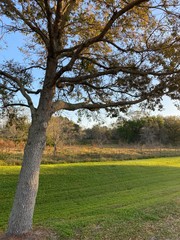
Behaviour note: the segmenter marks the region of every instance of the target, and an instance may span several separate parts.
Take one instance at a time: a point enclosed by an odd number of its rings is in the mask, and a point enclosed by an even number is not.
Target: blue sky
[[[24,60],[21,53],[19,52],[18,47],[22,46],[24,42],[24,41],[21,35],[17,34],[12,34],[7,36],[4,40],[4,42],[1,38],[0,47],[0,63],[9,59],[13,59],[16,61],[20,61],[20,62],[24,61]],[[159,111],[157,110],[150,113],[153,115],[171,116],[173,115],[180,116],[180,110],[179,110],[174,106],[173,102],[170,98],[166,97],[164,97],[163,103],[164,107],[163,111]],[[67,111],[63,113],[63,115],[75,121],[77,121],[78,118],[76,113],[68,112]],[[87,120],[86,118],[83,118],[81,124],[81,125],[85,127],[89,126],[89,127],[98,122],[96,122]],[[116,120],[114,119],[106,118],[106,122],[108,125],[114,122]],[[35,105],[37,106],[38,100],[37,98],[34,98]],[[105,119],[105,114],[102,114],[102,117],[101,116],[99,117]],[[40,73],[36,72],[38,76]]]

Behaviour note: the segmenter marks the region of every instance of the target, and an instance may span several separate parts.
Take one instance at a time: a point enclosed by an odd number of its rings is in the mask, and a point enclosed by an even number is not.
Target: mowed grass
[[[180,239],[180,157],[172,158],[156,158],[144,160],[96,162],[65,164],[41,165],[40,185],[34,217],[34,226],[39,226],[52,229],[57,232],[60,239],[107,240],[149,240],[153,239],[166,240],[176,240]],[[19,166],[0,166],[0,230],[4,231],[6,227],[20,168]]]

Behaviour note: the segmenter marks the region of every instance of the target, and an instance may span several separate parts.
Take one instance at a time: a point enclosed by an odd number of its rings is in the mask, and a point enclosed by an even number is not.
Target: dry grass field
[[[54,148],[47,146],[44,152],[43,159],[42,163],[47,163],[45,164],[54,163],[63,163],[84,162],[109,161],[124,160],[141,159],[159,157],[163,157],[180,156],[180,147],[176,147],[149,146],[135,145],[133,146],[109,145],[100,146],[96,145],[73,145],[71,146],[65,146],[57,147],[56,154],[54,154]],[[14,142],[10,141],[5,141],[0,139],[0,165],[20,165],[22,160],[24,144],[22,143],[15,144]]]

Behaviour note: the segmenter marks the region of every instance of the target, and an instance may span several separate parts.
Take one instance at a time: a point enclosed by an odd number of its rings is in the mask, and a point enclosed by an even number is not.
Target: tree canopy
[[[96,110],[100,108],[107,108],[118,107],[122,112],[133,104],[145,102],[152,110],[157,103],[161,107],[160,100],[163,95],[167,95],[174,99],[179,99],[180,86],[179,75],[179,34],[178,30],[179,24],[179,3],[175,0],[169,0],[147,1],[143,0],[127,1],[108,1],[98,0],[89,2],[84,0],[44,1],[40,0],[26,1],[0,0],[0,12],[2,24],[2,34],[9,34],[19,32],[24,36],[25,44],[18,49],[25,54],[24,64],[17,63],[15,58],[2,62],[0,71],[1,103],[3,107],[18,105],[27,106],[33,112],[35,108],[32,95],[40,95],[43,88],[53,88],[54,97],[51,112],[63,109],[70,110],[83,109]],[[54,65],[47,60],[53,58],[55,69],[47,73],[47,69]],[[36,75],[38,68],[42,76],[37,79]],[[47,74],[51,74],[50,78],[44,82]]]

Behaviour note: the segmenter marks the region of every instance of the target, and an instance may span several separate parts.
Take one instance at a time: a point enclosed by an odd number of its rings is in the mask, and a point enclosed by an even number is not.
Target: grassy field
[[[84,240],[143,240],[180,240],[180,157],[172,158],[156,158],[144,160],[118,161],[94,162],[63,164],[41,165],[40,185],[34,219],[34,225],[40,227],[49,228],[57,232],[59,239]],[[17,180],[20,166],[0,166],[0,232],[5,230],[12,202]]]
[[[180,148],[176,147],[177,148],[163,147],[159,147],[135,146],[121,146],[117,145],[107,146],[94,146],[90,145],[80,146],[76,146],[66,146],[58,147],[56,154],[54,157],[53,147],[46,147],[45,152],[44,150],[43,158],[42,162],[46,164],[57,163],[64,163],[87,162],[112,161],[124,160],[141,159],[157,157],[165,157],[180,156]],[[23,144],[20,144],[14,147],[13,143],[3,143],[2,144],[0,140],[0,165],[21,165],[22,158],[23,154]]]

